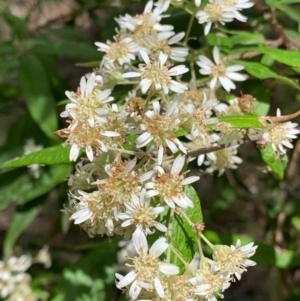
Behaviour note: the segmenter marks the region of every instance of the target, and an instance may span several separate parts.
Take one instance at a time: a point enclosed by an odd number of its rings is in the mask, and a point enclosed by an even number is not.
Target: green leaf
[[[4,17],[5,21],[9,24],[12,29],[14,34],[15,34],[21,39],[24,37],[27,32],[27,21],[17,17],[12,14],[8,12],[3,12],[5,13],[0,14]]]
[[[276,80],[289,85],[297,89],[300,89],[300,86],[294,81],[286,77],[282,76],[280,76],[269,68],[268,67],[256,62],[235,61],[233,61],[244,66],[246,71],[253,76],[259,79],[266,79],[271,78],[276,79]]]
[[[288,162],[281,157],[276,156],[276,154],[275,154],[271,144],[269,142],[266,147],[260,149],[260,152],[265,163],[269,166],[272,171],[279,179],[283,179],[285,170],[287,163]]]
[[[267,88],[267,87],[260,85],[262,86],[259,86],[252,91],[253,96],[257,99],[256,100],[254,103],[254,106],[256,114],[260,116],[265,116],[268,114],[270,107],[270,89]]]
[[[42,208],[42,206],[37,206],[39,207],[34,207],[26,211],[22,212],[22,211],[18,212],[18,211],[14,213],[13,219],[7,232],[4,239],[3,248],[4,257],[7,258],[12,255],[13,247],[15,243],[20,235],[35,218],[39,212]]]
[[[30,154],[15,158],[4,163],[1,167],[3,169],[16,168],[33,164],[45,164],[50,165],[61,164],[65,164],[70,163],[69,155],[70,151],[70,146],[65,147],[61,145],[57,145],[52,147],[46,148],[36,152]]]
[[[25,98],[28,109],[32,117],[39,126],[44,132],[47,136],[53,139],[57,139],[57,137],[54,133],[57,128],[57,114],[55,104],[51,95],[50,92],[49,84],[46,72],[42,64],[36,56],[29,54],[24,54],[19,58],[20,62],[20,72],[21,88]]]
[[[295,3],[292,1],[291,3],[291,0],[280,0],[282,1],[274,0],[267,0],[267,4],[270,6],[271,6],[275,7],[283,12],[290,18],[297,22],[300,22],[300,16],[297,9],[296,9],[284,4]],[[299,1],[296,2],[299,3]]]
[[[258,116],[246,115],[235,115],[231,116],[222,116],[218,117],[218,120],[221,122],[225,122],[230,123],[233,127],[238,128],[262,128],[264,127],[262,123],[259,121],[259,117]]]
[[[261,46],[259,51],[271,57],[275,60],[284,64],[294,67],[300,67],[300,52],[298,51],[294,51],[279,49],[265,47]]]
[[[179,215],[175,215],[172,224],[172,233],[171,242],[174,247],[178,250],[186,262],[189,263],[191,262],[197,250],[197,238],[193,229],[192,228],[183,217]],[[189,208],[185,211],[191,221],[195,223],[198,223],[203,221],[202,211],[201,208],[200,200],[194,188],[189,185],[184,186],[184,191],[190,198],[194,204],[194,208]],[[170,262],[176,265],[180,268],[180,275],[185,271],[185,267],[181,260],[172,252],[171,255]]]
[[[71,165],[62,165],[52,166],[48,172],[41,172],[40,178],[36,179],[27,174],[24,174],[18,177],[14,180],[5,185],[0,188],[0,193],[1,197],[0,202],[0,209],[2,210],[6,208],[10,203],[15,203],[19,205],[24,204],[36,198],[45,194],[51,190],[57,185],[65,181],[65,180],[72,170],[73,166]]]

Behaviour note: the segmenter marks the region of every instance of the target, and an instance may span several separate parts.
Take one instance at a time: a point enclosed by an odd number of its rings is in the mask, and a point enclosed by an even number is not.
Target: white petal
[[[160,267],[160,271],[164,273],[164,274],[171,275],[175,275],[179,273],[179,269],[176,265],[169,263],[161,263]]]
[[[180,155],[176,157],[175,161],[174,161],[171,169],[171,173],[179,174],[181,171],[184,165],[185,161],[185,156]]]
[[[155,241],[156,242],[152,245],[150,249],[149,254],[154,257],[157,258],[162,254],[163,254],[168,247],[168,244],[166,242],[166,238],[163,237],[159,239]]]
[[[132,271],[128,273],[123,279],[118,282],[116,286],[120,289],[124,287],[133,282],[136,278],[137,273],[134,271]]]
[[[158,277],[155,277],[154,282],[154,286],[158,295],[162,298],[164,298],[164,290],[162,285],[161,282]]]

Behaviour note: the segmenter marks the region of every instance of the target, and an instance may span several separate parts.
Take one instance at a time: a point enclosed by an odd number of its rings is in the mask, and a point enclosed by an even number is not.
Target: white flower
[[[247,271],[247,267],[256,265],[256,262],[248,259],[250,257],[254,255],[256,251],[257,247],[253,242],[246,245],[242,247],[239,239],[234,247],[232,244],[231,247],[224,245],[214,245],[213,257],[219,265],[219,269],[229,272],[231,275],[236,277],[239,281],[243,272]],[[232,277],[233,282],[235,277]]]
[[[115,40],[117,41],[113,42],[107,41],[107,43],[106,44],[101,42],[95,42],[95,45],[100,48],[98,48],[98,51],[106,52],[106,54],[104,58],[105,59],[112,63],[116,61],[118,61],[118,62],[121,66],[126,63],[130,64],[131,60],[134,60],[136,55],[140,49],[139,45],[132,41],[132,39],[128,37],[125,38],[121,39],[118,41],[116,37]]]
[[[293,144],[291,143],[292,139],[296,139],[298,134],[300,133],[300,130],[297,128],[299,124],[288,121],[289,122],[285,122],[279,123],[277,122],[269,124],[264,128],[264,132],[262,137],[266,142],[271,143],[273,149],[276,153],[281,154],[286,154],[286,149],[284,148],[288,148],[292,149],[293,148]],[[277,117],[281,116],[281,114],[280,109],[277,109]]]
[[[183,65],[176,66],[169,69],[165,64],[168,58],[168,55],[161,53],[159,55],[159,62],[151,62],[147,54],[144,50],[140,50],[140,54],[146,64],[142,64],[139,66],[140,72],[128,72],[123,74],[123,78],[141,77],[140,87],[143,94],[145,94],[149,89],[156,90],[162,90],[166,95],[171,90],[177,93],[183,93],[188,88],[184,85],[174,80],[172,80],[171,76],[177,76],[187,72],[190,70]]]
[[[189,52],[188,48],[184,47],[176,47],[170,46],[177,43],[184,37],[185,33],[181,32],[175,35],[173,32],[162,32],[158,33],[154,31],[149,35],[144,38],[148,46],[147,49],[150,49],[151,57],[154,58],[158,57],[160,52],[166,54],[173,60],[180,62],[184,62],[186,57]]]
[[[160,206],[152,207],[150,205],[150,199],[146,197],[146,191],[147,190],[143,189],[139,198],[136,194],[132,194],[131,201],[125,203],[126,209],[126,213],[118,213],[118,218],[125,221],[120,225],[123,227],[127,227],[133,225],[138,229],[143,231],[146,235],[154,233],[149,228],[155,226],[159,231],[166,232],[167,228],[162,224],[154,220],[160,213],[164,211],[164,207]]]
[[[218,176],[222,175],[224,172],[226,168],[231,169],[236,169],[238,164],[242,163],[242,159],[240,157],[236,156],[237,152],[237,148],[240,146],[233,146],[231,147],[226,148],[213,152],[211,152],[207,154],[207,159],[209,159],[203,163],[207,166],[209,166],[206,170],[207,173],[212,173],[215,171],[219,171]]]
[[[133,235],[132,239],[136,250],[139,256],[133,258],[132,261],[133,270],[123,277],[122,275],[116,274],[116,277],[119,281],[116,286],[121,289],[129,286],[129,296],[134,300],[136,300],[142,290],[145,289],[148,291],[154,291],[162,298],[164,298],[164,289],[161,280],[161,275],[175,275],[179,273],[179,268],[172,264],[165,262],[161,262],[158,257],[163,254],[167,249],[168,245],[165,238],[159,238],[151,247],[148,251],[148,245],[145,234],[140,231],[136,231]]]
[[[106,116],[108,113],[108,109],[106,108],[106,104],[114,99],[114,98],[110,96],[112,90],[108,89],[101,91],[100,88],[102,81],[102,77],[93,73],[88,76],[84,76],[81,78],[79,90],[77,93],[66,91],[66,95],[71,101],[71,103],[67,104],[65,110],[59,115],[63,118],[70,117],[75,121],[72,128],[73,130],[79,122],[88,122],[90,127],[94,127],[96,123],[103,123],[107,122]]]
[[[177,109],[178,102],[174,101],[166,111],[165,115],[161,115],[160,110],[161,110],[160,105],[158,101],[153,101],[153,111],[150,110],[146,112],[143,120],[140,127],[143,132],[136,140],[136,146],[139,148],[143,147],[147,145],[152,141],[156,144],[158,151],[158,164],[160,165],[163,159],[164,149],[165,147],[169,147],[169,148],[173,154],[178,152],[178,148],[184,153],[186,153],[186,149],[175,135],[176,131],[179,130],[180,125],[181,121],[178,115],[178,107]]]
[[[174,161],[169,173],[166,173],[161,167],[157,167],[157,176],[152,181],[145,184],[146,189],[150,189],[147,192],[147,196],[150,197],[158,195],[161,196],[166,203],[170,208],[174,208],[177,206],[185,209],[188,207],[194,207],[192,200],[187,196],[183,190],[183,186],[195,182],[199,180],[199,176],[193,176],[185,178],[181,172],[185,162],[185,156],[179,155]]]
[[[210,75],[212,78],[210,82],[210,88],[214,90],[219,82],[228,93],[231,89],[235,89],[236,87],[232,80],[238,81],[242,81],[246,80],[246,76],[235,72],[244,69],[244,67],[240,65],[234,65],[227,67],[225,66],[224,62],[220,60],[220,55],[219,48],[215,45],[213,52],[214,64],[210,59],[205,56],[201,55],[199,57],[200,61],[197,61],[198,66],[201,68],[199,71],[201,75]]]
[[[134,33],[137,28],[141,32],[153,30],[160,31],[172,31],[174,26],[168,25],[163,25],[159,23],[163,17],[163,15],[161,15],[167,7],[167,5],[157,5],[157,7],[153,9],[153,1],[148,1],[144,9],[143,14],[133,17],[127,14],[125,16],[121,16],[115,19],[116,21],[122,29],[126,29]]]
[[[196,15],[200,24],[206,23],[204,31],[206,36],[209,32],[213,23],[219,23],[223,25],[228,22],[232,22],[234,18],[235,18],[242,22],[246,22],[247,18],[240,13],[239,11],[243,9],[253,7],[251,6],[255,5],[247,0],[209,0],[209,3],[203,9],[199,11]],[[195,0],[196,3],[199,0]]]
[[[217,301],[215,295],[222,296],[222,292],[224,292],[230,285],[230,274],[225,270],[220,270],[219,265],[215,262],[211,260],[205,258],[200,261],[201,269],[194,271],[195,277],[188,280],[192,287],[191,290],[195,296],[201,296],[201,300],[213,301]]]
[[[209,32],[213,23],[217,23],[218,22],[222,24],[223,25],[227,22],[232,22],[235,16],[234,14],[234,10],[226,10],[226,6],[224,4],[225,1],[215,0],[209,0],[210,3],[209,3],[205,6],[203,10],[198,11],[196,15],[200,24],[206,23],[204,31],[204,32],[206,36]]]

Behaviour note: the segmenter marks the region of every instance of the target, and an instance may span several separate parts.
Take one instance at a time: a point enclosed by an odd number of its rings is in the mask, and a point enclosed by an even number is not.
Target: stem
[[[174,248],[171,244],[170,249],[172,249],[173,252],[180,260],[185,266],[186,270],[188,270],[192,273],[193,272],[189,265],[184,259],[177,249],[175,248]]]
[[[209,247],[213,250],[214,249],[214,245],[201,233],[199,233],[197,234],[201,237],[200,238],[204,240]]]
[[[113,151],[120,153],[124,153],[132,155],[136,155],[134,156],[138,155],[147,156],[148,154],[144,152],[139,152],[133,151],[122,149],[120,149],[112,147],[107,146],[107,149]]]
[[[168,241],[169,247],[167,253],[167,261],[170,262],[171,252],[171,247],[173,247],[171,243],[171,237],[172,233],[173,221],[175,211],[174,209],[170,209],[170,214],[168,228],[167,232],[168,234]]]
[[[193,23],[195,16],[194,12],[191,16],[186,32],[185,38],[183,44],[185,46],[187,46],[187,44],[190,33]]]
[[[189,218],[185,211],[181,208],[180,209],[179,208],[180,212],[186,220],[189,225],[193,228],[195,225]]]

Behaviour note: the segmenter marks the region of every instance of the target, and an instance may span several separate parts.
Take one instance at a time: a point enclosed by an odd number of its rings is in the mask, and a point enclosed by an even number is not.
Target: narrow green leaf
[[[71,164],[67,165],[59,165],[51,167],[48,172],[41,172],[41,175],[39,179],[35,179],[28,174],[24,174],[20,176],[13,181],[1,187],[0,190],[1,199],[0,200],[0,209],[4,209],[11,203],[15,203],[19,205],[24,204],[36,198],[45,194],[51,190],[57,185],[65,181],[65,180],[72,170],[73,166]]]
[[[292,7],[285,4],[294,3],[287,0],[280,0],[282,1],[274,0],[267,0],[267,4],[271,6],[275,7],[283,12],[290,18],[297,22],[300,22],[300,16],[297,9],[295,9]],[[298,2],[299,4],[299,1]]]
[[[262,123],[259,121],[259,117],[258,116],[246,115],[235,115],[231,116],[222,116],[218,117],[219,121],[221,122],[225,122],[230,123],[233,127],[238,128],[262,128],[264,127]]]
[[[300,86],[294,81],[286,77],[282,76],[280,76],[269,68],[268,67],[256,62],[235,61],[233,61],[240,64],[244,66],[246,71],[253,76],[259,79],[265,79],[272,78],[276,80],[289,85],[297,89],[300,89]]]
[[[14,213],[13,219],[7,232],[4,239],[3,248],[4,257],[7,258],[12,255],[13,247],[15,243],[20,235],[28,226],[35,218],[39,212],[41,210],[42,206],[37,206],[39,207],[34,207],[26,211],[22,212],[18,212],[18,211]]]
[[[36,152],[30,154],[15,158],[4,163],[1,167],[3,169],[16,168],[33,164],[45,164],[50,165],[61,164],[65,164],[70,163],[69,155],[70,151],[70,146],[65,147],[61,145],[57,145],[52,147],[46,148]]]
[[[279,49],[272,48],[266,47],[261,46],[259,51],[271,57],[277,61],[290,66],[295,67],[300,67],[300,52],[298,51],[294,51]]]
[[[172,225],[172,238],[171,242],[174,247],[178,250],[186,262],[189,263],[191,262],[197,250],[197,239],[195,233],[192,228],[182,216],[175,215]],[[185,193],[190,197],[194,204],[194,208],[187,208],[186,213],[192,222],[197,223],[202,222],[203,220],[202,212],[201,207],[200,200],[194,188],[190,185],[186,185],[184,189]],[[185,267],[181,260],[172,252],[170,262],[178,266],[181,274],[185,271]]]
[[[267,165],[269,166],[272,171],[279,179],[283,179],[285,170],[287,163],[288,162],[281,157],[276,156],[276,154],[275,154],[271,144],[269,142],[265,148],[261,148],[260,151],[262,158]]]
[[[46,72],[42,64],[36,56],[29,54],[24,54],[19,58],[20,64],[20,74],[21,88],[25,98],[28,109],[32,117],[43,131],[52,139],[57,139],[57,137],[54,133],[57,128],[57,114],[55,104],[51,95],[50,92],[49,84]]]

